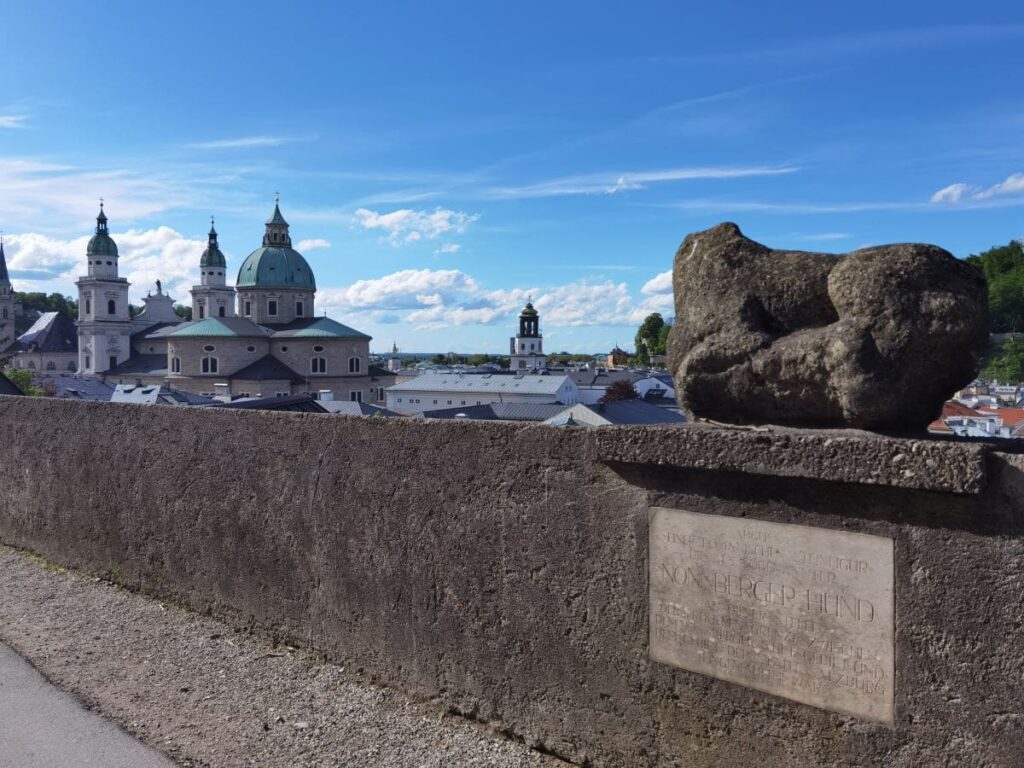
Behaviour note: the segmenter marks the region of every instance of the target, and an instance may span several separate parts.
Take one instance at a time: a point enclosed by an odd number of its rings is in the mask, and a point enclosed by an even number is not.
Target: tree
[[[8,369],[5,373],[8,379],[12,382],[26,395],[51,397],[56,394],[56,390],[54,386],[51,382],[44,380],[41,383],[36,381],[31,371],[27,369]]]
[[[181,318],[186,321],[192,321],[192,308],[188,306],[180,304],[175,304],[174,309],[175,313]]]
[[[614,382],[607,387],[604,395],[600,398],[599,403],[606,403],[634,399],[638,399],[639,395],[632,381],[626,379],[622,379]]]
[[[636,351],[636,362],[640,365],[649,364],[651,355],[665,355],[668,334],[671,326],[667,324],[660,313],[653,313],[647,316],[637,331],[635,339]]]
[[[988,284],[991,331],[998,333],[1024,331],[1024,245],[1017,240],[1004,246],[997,246],[976,255],[970,256],[965,260],[982,270]]]
[[[1024,340],[1018,339],[1009,341],[1003,345],[1001,349],[989,362],[983,372],[983,376],[988,379],[997,380],[1002,383],[1013,384],[1024,382]]]
[[[78,302],[70,297],[65,296],[55,292],[48,295],[41,292],[15,292],[14,296],[16,302],[21,304],[24,309],[29,312],[33,311],[42,313],[47,312],[57,312],[73,318],[77,317],[78,311]]]

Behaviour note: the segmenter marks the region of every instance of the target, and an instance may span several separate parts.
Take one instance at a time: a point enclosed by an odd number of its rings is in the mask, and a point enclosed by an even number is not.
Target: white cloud
[[[254,136],[231,138],[192,143],[185,146],[196,149],[225,149],[271,147],[292,143],[312,141],[317,140],[317,136],[303,137]]]
[[[304,252],[317,249],[330,248],[332,244],[328,241],[322,238],[317,238],[313,239],[300,240],[296,247],[300,252]]]
[[[197,281],[199,257],[206,246],[205,240],[190,240],[168,226],[145,230],[132,230],[111,234],[119,249],[119,274],[132,284],[131,297],[136,301],[153,287],[158,278],[166,289],[180,302],[188,303],[188,290]],[[15,289],[54,292],[75,296],[75,280],[86,272],[85,251],[91,234],[68,240],[47,237],[36,232],[5,236],[5,250]],[[19,279],[17,272],[30,272],[29,279]]]
[[[672,273],[672,269],[657,275],[645,283],[640,292],[646,295],[669,293],[673,292]]]
[[[387,309],[414,309],[428,304],[434,306],[440,303],[449,303],[477,293],[480,288],[473,278],[458,270],[403,270],[380,278],[358,281],[347,287],[334,289],[328,288],[318,291],[318,302],[321,306],[336,307],[341,309],[362,308]]]
[[[388,241],[394,246],[416,242],[424,238],[433,239],[441,235],[464,233],[468,226],[479,219],[479,214],[473,214],[440,208],[425,210],[402,209],[387,213],[381,213],[360,207],[355,213],[354,224],[368,230],[376,229],[386,233]]]
[[[0,207],[8,221],[18,221],[28,229],[48,229],[55,220],[80,231],[91,226],[98,209],[99,197],[104,196],[107,202],[107,212],[113,222],[142,218],[175,208],[188,207],[195,201],[197,180],[148,170],[87,170],[64,164],[23,157],[0,157]]]
[[[974,198],[979,200],[1001,195],[1024,193],[1024,173],[1014,173],[1001,182],[975,194]]]
[[[24,123],[28,120],[28,115],[0,115],[0,129],[15,129],[25,127]]]
[[[461,249],[461,245],[453,243],[445,243],[439,247],[435,253],[446,254],[450,254],[457,253]]]
[[[954,205],[971,201],[984,201],[998,197],[1019,195],[1024,192],[1024,173],[1013,173],[1003,181],[983,189],[978,186],[964,183],[954,183],[935,192],[930,199],[932,203],[942,203]],[[998,205],[998,201],[994,201],[988,205]],[[1007,201],[1003,204],[1013,204],[1013,201]]]
[[[495,188],[486,191],[483,196],[504,199],[534,198],[573,195],[614,194],[623,191],[641,189],[652,183],[689,180],[728,179],[788,174],[798,172],[798,168],[789,166],[777,167],[765,166],[743,167],[727,167],[704,167],[680,168],[635,172],[611,172],[568,176],[527,185]]]
[[[968,185],[964,183],[954,183],[943,188],[934,193],[929,200],[933,203],[950,203],[955,204],[960,202],[964,195],[969,189]]]

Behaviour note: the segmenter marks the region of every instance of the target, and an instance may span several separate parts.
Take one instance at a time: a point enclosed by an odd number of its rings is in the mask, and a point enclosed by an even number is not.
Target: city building
[[[577,404],[546,420],[546,424],[560,426],[592,426],[674,424],[684,423],[686,419],[682,414],[665,409],[641,399],[631,399],[595,404]]]
[[[444,374],[426,373],[410,380],[401,382],[387,389],[387,407],[396,410],[417,413],[454,407],[471,406],[499,403],[559,403],[571,406],[579,401],[579,390],[571,378],[564,375],[527,374],[523,375],[499,374]]]
[[[41,314],[36,321],[25,333],[21,334],[5,352],[10,367],[18,369],[26,369],[46,375],[55,375],[59,373],[76,372],[78,364],[78,338],[75,323],[67,316],[57,312],[47,312]]]
[[[519,315],[519,325],[518,334],[510,338],[510,370],[515,371],[543,371],[546,367],[546,356],[543,350],[543,337],[540,331],[539,314],[533,306],[531,300],[526,305]]]
[[[0,240],[0,353],[5,352],[15,341],[15,309],[14,292],[9,276],[2,238]]]
[[[93,374],[113,384],[163,385],[169,389],[221,397],[284,397],[307,392],[342,400],[384,402],[386,387],[395,381],[394,373],[369,364],[370,336],[315,312],[316,277],[303,256],[292,247],[289,226],[276,201],[273,214],[266,223],[262,244],[242,262],[234,288],[227,285],[227,261],[219,247],[218,234],[212,223],[206,248],[199,257],[199,281],[191,290],[193,320],[183,321],[175,312],[173,300],[157,281],[156,292],[144,297],[144,311],[132,318],[128,303],[129,282],[118,274],[118,254],[102,204],[94,235],[87,246],[87,274],[79,279],[78,366],[82,373]]]

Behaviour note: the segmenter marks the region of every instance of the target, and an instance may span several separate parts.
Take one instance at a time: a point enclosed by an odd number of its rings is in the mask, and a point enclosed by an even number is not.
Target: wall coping
[[[857,430],[818,430],[776,427],[738,427],[689,422],[681,425],[574,427],[512,422],[405,419],[386,419],[386,430],[400,429],[448,431],[453,441],[462,429],[479,430],[511,436],[521,431],[552,429],[578,436],[581,449],[592,449],[601,462],[659,466],[691,470],[724,471],[970,495],[982,494],[989,481],[989,455],[1012,450],[1013,446],[995,446],[990,442],[895,437]],[[380,418],[334,414],[284,413],[237,409],[209,409],[209,419],[249,418],[254,419],[311,418],[332,420]],[[180,408],[184,406],[86,402],[45,398],[39,400],[70,408],[122,408],[127,409]],[[37,398],[0,396],[0,412],[15,413],[19,404]]]
[[[993,446],[985,443],[899,438],[856,430],[813,430],[776,427],[745,428],[689,423],[674,427],[606,427],[594,431],[598,454],[601,461],[664,466],[688,469],[738,472],[961,494],[980,494],[988,483],[988,458]]]

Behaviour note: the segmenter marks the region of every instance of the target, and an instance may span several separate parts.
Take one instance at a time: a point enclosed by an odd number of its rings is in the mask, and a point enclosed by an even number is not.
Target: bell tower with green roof
[[[207,317],[236,317],[234,290],[226,285],[226,259],[219,247],[218,234],[211,216],[211,225],[208,235],[208,243],[200,258],[200,284],[191,288],[193,320],[201,320]]]
[[[533,371],[543,371],[546,367],[546,356],[543,351],[543,338],[540,331],[539,314],[530,299],[520,314],[518,334],[510,339],[510,365],[512,370],[524,372]]]
[[[129,282],[118,274],[118,247],[109,233],[108,221],[101,202],[95,231],[86,248],[87,274],[78,279],[79,311],[78,327],[79,347],[79,372],[86,374],[102,373],[128,360],[131,355],[131,337],[133,332],[129,304]]]

